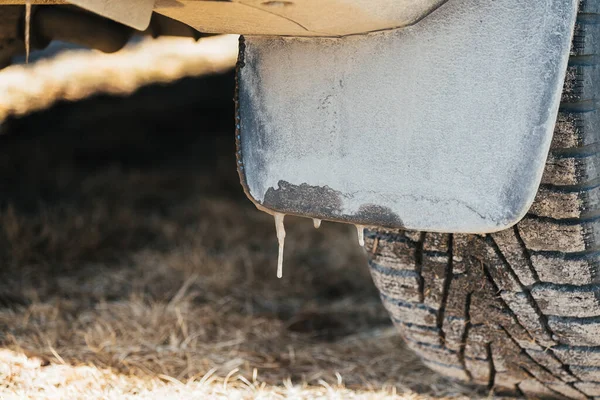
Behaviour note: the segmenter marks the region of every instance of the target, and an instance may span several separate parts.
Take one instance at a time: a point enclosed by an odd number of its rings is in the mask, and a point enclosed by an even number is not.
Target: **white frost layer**
[[[358,242],[361,247],[364,247],[365,244],[364,235],[365,226],[360,225],[356,225],[357,232],[358,236]]]
[[[451,0],[415,26],[400,30],[338,39],[314,39],[246,37],[246,65],[241,71],[240,95],[251,104],[242,104],[242,153],[250,195],[262,205],[267,189],[276,188],[281,180],[296,185],[327,186],[342,193],[342,214],[353,215],[364,205],[387,207],[410,229],[463,232],[490,232],[502,229],[518,221],[531,205],[540,181],[558,109],[576,11],[577,0]]]

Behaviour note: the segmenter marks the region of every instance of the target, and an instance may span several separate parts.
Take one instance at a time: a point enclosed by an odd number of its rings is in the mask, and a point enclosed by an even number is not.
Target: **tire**
[[[383,302],[408,346],[420,355],[430,368],[449,377],[503,392],[539,397],[586,399],[600,395],[600,113],[596,105],[600,95],[600,0],[585,0],[581,2],[562,101],[551,150],[540,189],[529,214],[513,228],[495,234],[483,235],[448,234],[379,230],[367,232],[367,247],[373,280],[380,291]]]

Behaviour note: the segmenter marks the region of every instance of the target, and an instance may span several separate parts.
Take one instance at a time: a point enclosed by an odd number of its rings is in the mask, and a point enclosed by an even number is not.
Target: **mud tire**
[[[600,396],[600,114],[597,100],[600,96],[600,0],[589,0],[581,2],[559,116],[542,183],[534,204],[525,219],[513,228],[491,235],[471,235],[379,230],[367,232],[367,247],[373,279],[380,292],[384,304],[408,346],[418,353],[429,367],[449,377],[495,390],[537,397],[586,399]]]

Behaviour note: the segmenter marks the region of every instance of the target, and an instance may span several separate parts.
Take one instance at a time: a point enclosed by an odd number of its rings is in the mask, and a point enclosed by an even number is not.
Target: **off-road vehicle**
[[[409,347],[415,350],[431,368],[453,378],[503,391],[528,395],[582,399],[600,396],[600,111],[600,0],[231,0],[71,0],[30,0],[0,0],[0,62],[7,66],[14,55],[45,46],[52,40],[65,40],[108,51],[120,49],[134,33],[199,36],[218,33],[241,34],[237,71],[236,116],[237,165],[245,192],[260,209],[275,215],[282,243],[284,214],[358,225],[360,237],[364,228],[373,279],[393,320]]]

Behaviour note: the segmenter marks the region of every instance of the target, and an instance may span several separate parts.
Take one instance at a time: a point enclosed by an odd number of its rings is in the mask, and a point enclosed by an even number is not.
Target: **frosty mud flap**
[[[533,201],[542,175],[559,106],[578,0],[450,0],[416,25],[402,29],[342,38],[270,38],[251,36],[242,38],[238,71],[238,167],[247,194],[262,210],[356,224],[444,232],[485,233],[505,229],[522,219]]]

